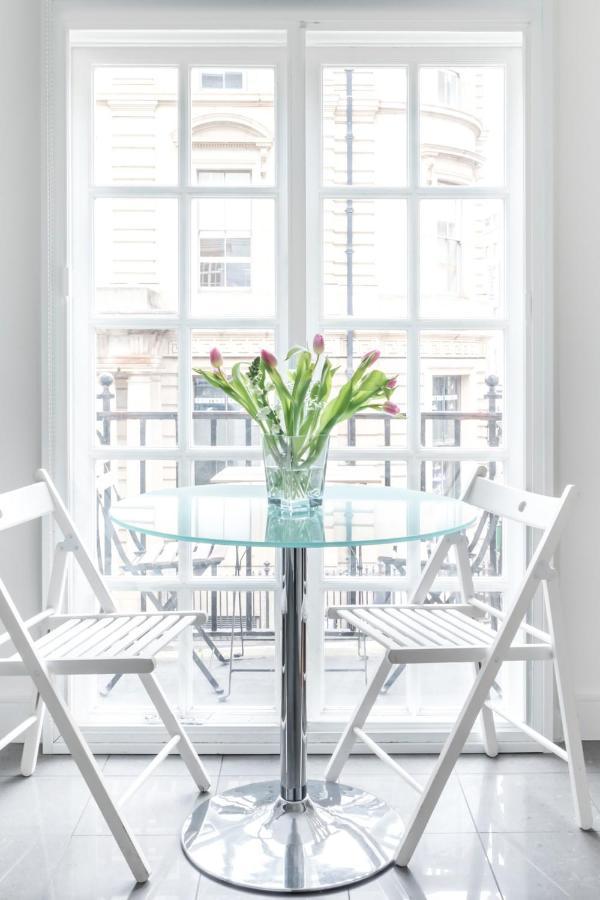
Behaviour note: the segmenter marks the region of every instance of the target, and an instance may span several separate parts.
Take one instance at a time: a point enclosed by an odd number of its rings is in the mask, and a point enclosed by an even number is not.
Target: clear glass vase
[[[287,435],[271,436],[263,435],[262,439],[266,486],[269,502],[280,506],[283,513],[305,515],[311,507],[320,505],[322,501],[325,479],[329,445],[329,435],[316,435],[309,439],[299,435],[285,436]]]

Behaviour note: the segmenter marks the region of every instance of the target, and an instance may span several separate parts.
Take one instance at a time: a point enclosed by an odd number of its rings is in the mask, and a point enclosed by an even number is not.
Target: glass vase
[[[283,513],[303,515],[322,503],[329,446],[329,435],[314,435],[308,440],[302,435],[283,435],[271,436],[263,435],[262,440],[267,495],[269,502],[278,505]]]

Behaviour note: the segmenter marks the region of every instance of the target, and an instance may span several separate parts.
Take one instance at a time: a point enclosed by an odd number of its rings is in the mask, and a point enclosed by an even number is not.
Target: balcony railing
[[[272,631],[269,591],[241,591],[237,597],[236,592],[214,589],[205,581],[198,591],[201,608],[209,614],[210,630],[214,633],[230,630],[234,616],[243,618],[246,633]],[[446,447],[460,447],[465,423],[476,423],[485,429],[485,442],[488,447],[498,447],[501,439],[502,413],[497,406],[502,397],[497,376],[488,376],[486,380],[488,409],[473,411],[434,410],[421,412],[420,428],[422,445],[426,444],[428,422],[450,423],[450,429],[444,429],[444,437],[448,442],[434,444],[435,448]],[[101,407],[96,413],[98,438],[101,445],[110,446],[115,423],[139,423],[139,448],[147,446],[148,424],[154,422],[173,422],[177,440],[177,411],[139,411],[114,409],[113,376],[106,373],[100,376],[100,390],[97,396]],[[219,429],[231,423],[238,423],[242,426],[243,446],[252,447],[253,423],[243,410],[209,407],[210,398],[202,398],[206,408],[192,410],[193,422],[205,423],[204,445],[219,447]],[[472,555],[476,569],[480,574],[497,575],[501,573],[501,524],[491,519],[477,527]],[[326,572],[330,576],[406,575],[406,559],[395,549],[378,557],[377,564],[363,565],[359,548],[349,548],[346,563]],[[110,532],[108,525],[111,504],[117,497],[113,488],[104,488],[98,496],[98,555],[105,574],[113,574],[113,544],[121,539],[117,531]],[[328,591],[327,603],[389,603],[394,593],[386,590]],[[444,471],[438,476],[447,490],[459,491],[459,461],[449,461],[443,464]],[[376,420],[383,424],[383,447],[392,447],[392,420],[387,416],[372,412],[355,417],[357,421]],[[235,567],[237,575],[265,575],[264,567],[256,566],[252,558],[252,548],[245,548],[244,565]],[[142,494],[146,489],[147,462],[140,453],[138,490]],[[145,549],[145,537],[136,536],[132,555],[142,559]],[[348,446],[356,446],[356,421],[348,423]],[[384,463],[383,484],[391,484],[391,464],[388,459]],[[224,566],[215,558],[210,567],[212,575],[223,574]],[[123,541],[117,552],[122,563],[128,552]],[[427,487],[425,466],[420,480],[422,489]],[[490,478],[495,476],[496,465],[489,464]]]

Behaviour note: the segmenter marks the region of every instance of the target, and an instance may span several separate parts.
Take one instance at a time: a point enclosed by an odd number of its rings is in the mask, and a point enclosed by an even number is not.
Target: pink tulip
[[[218,348],[215,347],[211,349],[209,356],[210,362],[213,367],[218,370],[222,369],[223,363],[223,358]]]
[[[383,406],[383,411],[393,416],[400,414],[400,407],[392,402],[388,401]]]
[[[267,350],[263,349],[261,352],[261,358],[264,364],[267,369],[274,369],[277,365],[277,359],[274,354]]]
[[[385,387],[390,390],[394,390],[397,386],[398,380],[397,376],[390,378],[386,383]]]
[[[368,366],[373,365],[379,358],[381,354],[379,350],[372,350],[365,354],[362,359],[362,362],[366,362]]]
[[[319,334],[315,334],[313,341],[313,350],[316,355],[319,356],[324,352],[324,340],[323,335]]]

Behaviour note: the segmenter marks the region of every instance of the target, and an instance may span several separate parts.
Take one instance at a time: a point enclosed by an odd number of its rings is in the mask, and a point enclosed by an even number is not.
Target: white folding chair
[[[150,873],[147,861],[119,810],[172,750],[180,754],[199,790],[206,791],[210,785],[208,777],[188,737],[153,674],[157,654],[186,628],[194,625],[199,620],[199,613],[185,612],[119,614],[106,587],[83,545],[72,520],[47,473],[40,469],[37,483],[0,495],[0,531],[49,515],[53,515],[65,539],[56,544],[46,606],[41,612],[26,620],[21,617],[4,583],[0,580],[0,621],[7,630],[0,637],[0,651],[9,653],[0,659],[0,676],[29,675],[34,683],[37,694],[32,714],[0,740],[0,749],[24,734],[21,771],[24,776],[32,775],[36,766],[45,707],[53,719],[137,881],[145,883]],[[77,724],[53,682],[55,674],[116,674],[137,673],[170,738],[116,803],[109,794],[105,780]],[[69,554],[75,557],[102,610],[99,614],[61,615]],[[37,630],[45,633],[38,637],[33,636]]]
[[[477,718],[481,714],[485,750],[490,757],[498,754],[493,713],[500,715],[568,764],[577,822],[581,829],[592,828],[592,813],[567,654],[566,638],[555,570],[551,563],[576,492],[570,485],[558,499],[506,487],[486,479],[479,469],[463,496],[471,505],[541,531],[541,537],[510,607],[504,613],[475,597],[465,534],[443,538],[432,555],[408,606],[332,607],[328,614],[341,618],[380,644],[386,652],[341,738],[327,767],[326,779],[336,782],[357,738],[421,794],[397,852],[396,861],[399,866],[407,866]],[[365,722],[390,671],[395,664],[472,662],[476,669],[476,677],[427,784],[423,787],[364,731]],[[553,659],[566,750],[508,713],[488,698],[503,661]],[[451,546],[455,547],[462,600],[460,604],[422,604]],[[547,633],[523,621],[540,583],[543,588],[548,629]],[[497,621],[497,631],[490,628],[490,618]]]

